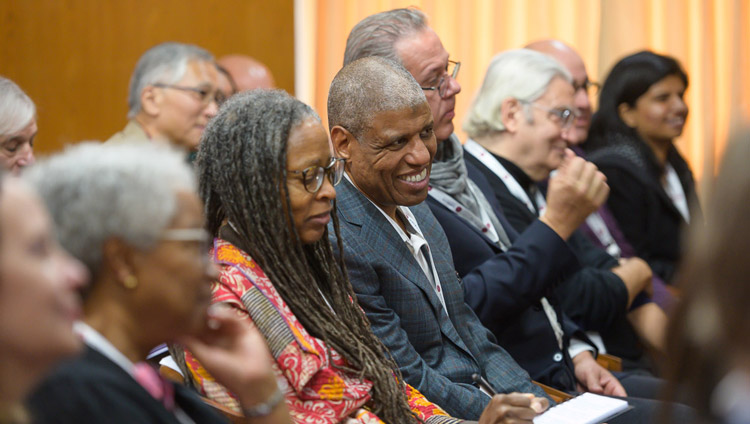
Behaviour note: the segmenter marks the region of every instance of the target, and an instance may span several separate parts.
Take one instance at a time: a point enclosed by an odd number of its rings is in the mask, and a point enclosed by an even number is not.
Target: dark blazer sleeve
[[[386,346],[397,363],[404,379],[421,392],[431,401],[439,405],[453,416],[466,419],[478,419],[490,399],[472,384],[456,383],[442,375],[426,363],[410,342],[409,336],[402,327],[399,316],[388,305],[381,291],[380,277],[371,260],[379,255],[360,242],[357,237],[350,233],[344,224],[341,229],[345,261],[348,274],[357,294],[357,301],[368,317],[373,331]],[[481,328],[480,332],[489,332],[485,329]],[[338,246],[333,242],[334,250]]]
[[[623,318],[626,312],[628,295],[624,282],[609,269],[617,266],[618,262],[604,251],[593,246],[583,235],[576,231],[571,237],[568,242],[580,260],[585,266],[558,286],[557,291],[558,298],[569,317],[584,328],[595,331],[606,332],[617,321]]]
[[[568,244],[583,267],[557,286],[556,292],[563,308],[570,318],[587,330],[604,331],[615,321],[621,319],[624,315],[628,299],[626,287],[620,278],[609,270],[617,265],[617,261],[601,249],[597,249],[580,234],[576,232],[568,240]],[[538,220],[521,202],[512,195],[501,181],[472,157],[468,157],[466,162],[471,162],[486,178],[495,196],[495,200],[501,205],[506,218],[517,231],[523,232]]]
[[[465,299],[483,323],[501,323],[516,316],[544,296],[545,292],[562,279],[576,271],[579,267],[577,259],[566,243],[553,231],[541,221],[535,222],[514,241],[510,249],[504,252],[488,243],[477,233],[473,231],[470,224],[431,198],[428,198],[428,205],[446,233],[459,275],[463,279]]]

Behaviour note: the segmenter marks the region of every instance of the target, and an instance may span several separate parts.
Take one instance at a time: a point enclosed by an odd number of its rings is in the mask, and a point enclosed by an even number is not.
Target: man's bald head
[[[275,84],[273,76],[267,66],[260,62],[248,56],[239,54],[232,54],[221,58],[216,62],[227,71],[232,78],[238,92],[259,88],[269,89],[274,88]]]
[[[328,105],[328,113],[329,127],[340,126],[346,129],[356,137],[360,137],[371,124],[372,117],[381,112],[400,110],[408,107],[413,108],[426,103],[426,98],[421,88],[411,74],[402,66],[394,61],[379,57],[372,56],[356,60],[343,67],[337,74],[332,82],[329,90]]]
[[[592,110],[588,91],[589,79],[583,60],[576,50],[559,40],[550,39],[537,41],[528,44],[525,48],[543,53],[552,57],[562,64],[572,75],[575,92],[574,105],[579,116],[574,123],[575,130],[572,138],[574,144],[579,144],[585,141],[591,121]]]

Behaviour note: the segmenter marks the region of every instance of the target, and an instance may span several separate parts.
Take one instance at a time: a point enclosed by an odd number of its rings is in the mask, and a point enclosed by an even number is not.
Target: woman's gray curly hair
[[[197,184],[193,173],[183,155],[167,147],[145,141],[122,144],[79,143],[39,163],[25,172],[24,176],[37,190],[48,207],[55,223],[58,238],[65,249],[84,263],[95,277],[101,264],[103,244],[110,238],[117,237],[139,249],[147,250],[156,244],[161,233],[170,223],[177,210],[176,191],[195,191]]]

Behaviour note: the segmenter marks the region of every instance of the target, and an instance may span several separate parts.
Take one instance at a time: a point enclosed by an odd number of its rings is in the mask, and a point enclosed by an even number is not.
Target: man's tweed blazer
[[[370,320],[374,333],[381,339],[397,363],[405,380],[452,415],[464,419],[477,420],[490,399],[472,384],[472,374],[478,373],[484,376],[499,393],[531,392],[544,397],[544,392],[530,380],[529,375],[497,344],[491,332],[484,327],[464,300],[463,289],[455,271],[449,246],[445,234],[425,203],[410,208],[429,246],[441,284],[448,314],[443,307],[431,284],[399,235],[374,204],[346,179],[337,188],[337,209],[347,270],[359,303]],[[335,234],[329,226],[329,233],[335,247]]]

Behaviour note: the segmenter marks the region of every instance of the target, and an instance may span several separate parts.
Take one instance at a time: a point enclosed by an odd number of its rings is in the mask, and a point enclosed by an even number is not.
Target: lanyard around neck
[[[466,217],[469,213],[465,207],[451,196],[436,187],[431,187],[427,194],[440,203],[455,214],[465,219],[468,222],[472,222]],[[503,251],[507,250],[509,247],[500,238],[486,211],[480,207],[480,219],[482,223],[482,227],[478,229],[494,243],[499,244]],[[469,189],[476,195],[471,187]]]
[[[539,213],[527,193],[518,182],[496,158],[482,146],[472,140],[468,140],[463,147],[473,156],[489,169],[501,180],[508,189],[512,195],[522,202],[527,207],[530,212],[536,216],[542,216],[546,207],[546,202],[539,190],[535,190],[535,198]]]

